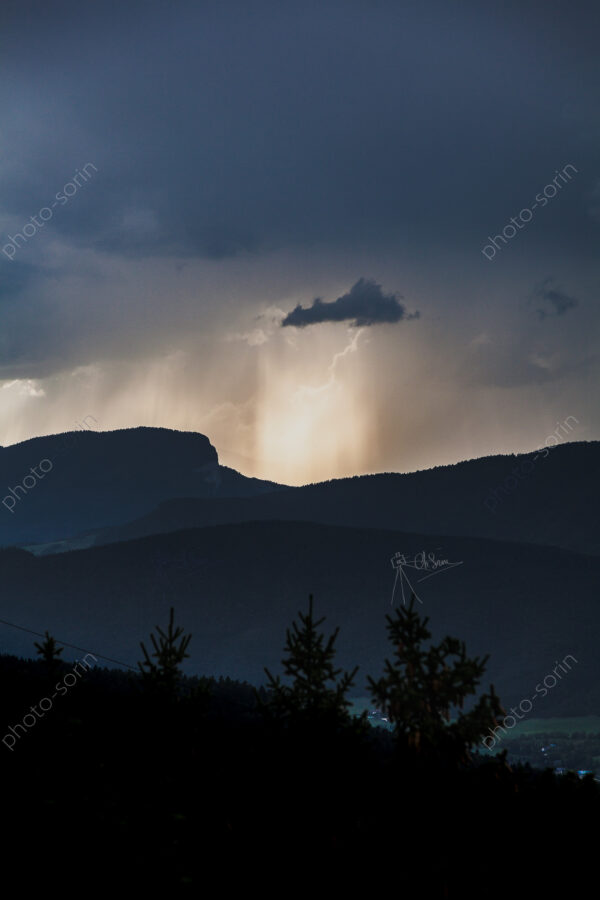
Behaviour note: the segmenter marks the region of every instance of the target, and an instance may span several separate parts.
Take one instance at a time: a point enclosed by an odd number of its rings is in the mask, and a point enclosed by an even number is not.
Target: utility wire
[[[56,640],[59,644],[88,653],[100,659],[112,662],[132,670],[138,671],[135,667],[121,661],[96,653],[85,648],[80,647],[61,640],[57,638]],[[23,631],[39,637],[45,638],[47,634],[43,634],[13,623],[0,619],[0,624],[6,625]]]

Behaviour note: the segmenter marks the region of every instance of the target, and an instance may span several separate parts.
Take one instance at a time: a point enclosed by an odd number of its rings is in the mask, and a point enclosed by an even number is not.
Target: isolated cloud
[[[548,277],[535,290],[533,297],[536,301],[540,301],[545,305],[536,309],[537,313],[541,319],[553,316],[560,316],[565,314],[568,310],[577,306],[578,300],[561,291],[550,287],[553,279]]]
[[[330,303],[324,302],[319,298],[314,299],[312,306],[305,308],[299,305],[281,321],[282,326],[304,327],[308,325],[326,322],[338,322],[351,320],[351,325],[357,327],[368,326],[383,323],[395,323],[404,319],[419,318],[419,313],[408,314],[405,308],[398,300],[395,294],[384,294],[380,285],[373,280],[361,278],[353,286],[350,291]]]

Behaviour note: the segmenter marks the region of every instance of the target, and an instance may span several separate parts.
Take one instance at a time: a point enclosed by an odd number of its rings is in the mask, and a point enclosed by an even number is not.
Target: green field
[[[525,718],[509,730],[512,736],[533,735],[544,733],[557,732],[567,735],[579,732],[587,734],[600,734],[600,716],[585,716],[581,717],[548,718],[544,719],[536,718],[529,719]]]
[[[538,718],[524,718],[513,727],[507,730],[511,737],[553,733],[559,733],[567,736],[574,733],[600,734],[600,716],[584,716],[580,717]],[[374,703],[367,697],[352,698],[352,712],[358,715],[364,711],[374,710]]]

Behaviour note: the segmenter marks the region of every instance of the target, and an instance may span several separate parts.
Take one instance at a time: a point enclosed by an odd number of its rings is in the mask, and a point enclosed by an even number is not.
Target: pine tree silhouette
[[[150,638],[154,649],[151,655],[142,641],[140,645],[144,656],[143,662],[138,662],[139,669],[147,685],[171,697],[176,697],[181,677],[180,665],[189,655],[187,651],[192,635],[185,635],[182,626],[174,627],[174,610],[171,606],[168,629],[166,633],[157,625],[158,639],[151,633]]]
[[[449,760],[465,762],[470,758],[470,749],[488,729],[499,724],[498,718],[505,715],[492,684],[489,694],[483,694],[468,713],[462,712],[465,697],[475,695],[489,656],[468,658],[464,642],[448,636],[438,644],[423,648],[422,643],[432,638],[428,627],[429,617],[421,619],[415,609],[415,598],[413,593],[409,606],[398,608],[395,619],[387,615],[389,639],[396,648],[394,662],[385,661],[384,675],[376,681],[369,677],[368,683],[374,701],[395,726],[395,734],[399,743],[419,752],[442,754]]]
[[[325,619],[315,620],[313,614],[313,596],[310,594],[308,614],[299,612],[300,623],[293,622],[291,629],[286,629],[286,642],[284,650],[287,654],[282,661],[285,675],[293,680],[290,685],[282,683],[280,676],[275,677],[265,668],[268,679],[266,700],[256,693],[258,705],[267,718],[286,724],[309,724],[326,723],[336,726],[359,725],[361,719],[356,720],[349,713],[350,702],[345,695],[353,685],[358,666],[349,674],[334,666],[336,638],[339,632],[339,627],[327,639],[319,629]]]
[[[33,642],[36,649],[36,653],[41,656],[45,664],[46,669],[49,675],[53,676],[58,669],[60,669],[62,661],[60,660],[60,656],[63,652],[64,647],[59,647],[54,638],[50,635],[48,631],[45,631],[45,638],[43,642]]]

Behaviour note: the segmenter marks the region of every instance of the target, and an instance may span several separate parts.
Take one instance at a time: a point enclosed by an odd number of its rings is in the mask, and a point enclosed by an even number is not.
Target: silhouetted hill
[[[145,516],[128,524],[106,530],[96,536],[96,543],[104,543],[186,528],[234,522],[268,520],[311,521],[326,524],[398,529],[424,534],[462,535],[549,545],[600,555],[600,534],[597,525],[597,511],[600,507],[600,442],[566,444],[532,454],[490,457],[408,474],[384,474],[343,479],[239,499],[231,497],[168,500]]]
[[[0,552],[3,619],[42,633],[46,628],[63,640],[134,665],[140,654],[138,642],[158,624],[167,623],[169,605],[175,605],[177,620],[193,633],[191,672],[262,682],[264,665],[278,672],[286,628],[306,604],[308,593],[314,591],[317,613],[326,615],[329,628],[340,625],[339,663],[348,668],[357,662],[361,667],[355,693],[364,695],[366,674],[378,674],[389,651],[385,632],[385,614],[390,613],[394,572],[389,560],[396,551],[411,557],[423,551],[461,565],[419,581],[419,572],[408,571],[437,639],[449,633],[465,640],[470,654],[493,654],[487,670],[505,703],[512,705],[535,695],[535,688],[569,653],[578,661],[546,697],[537,696],[533,716],[580,715],[597,711],[600,704],[600,657],[597,652],[600,559],[562,550],[469,538],[440,537],[289,522],[253,523],[189,530],[69,553],[38,557],[16,550]],[[33,637],[1,625],[0,651],[31,656]],[[397,590],[395,604],[402,602]]]
[[[32,439],[0,450],[0,545],[50,542],[77,535],[88,530],[121,523],[148,512],[164,499],[179,497],[204,497],[249,496],[260,491],[278,489],[275,484],[245,477],[231,469],[219,466],[217,452],[205,435],[158,428],[134,428],[109,432],[81,431]]]

